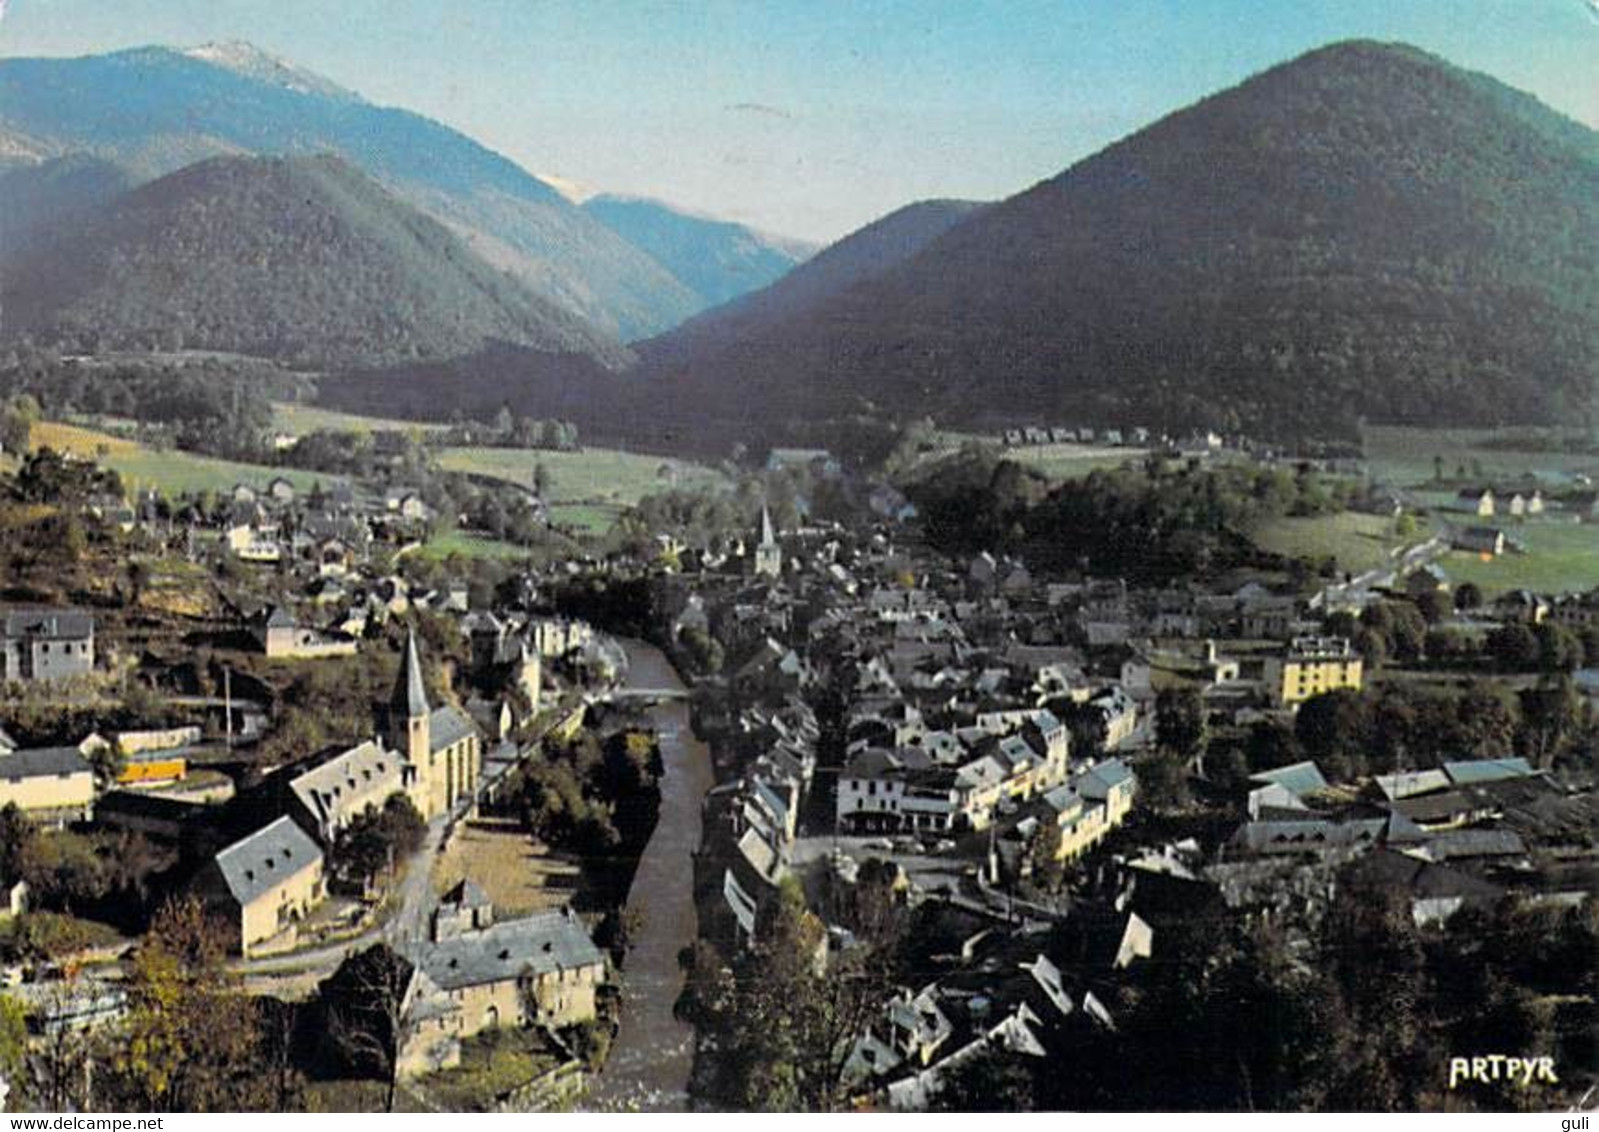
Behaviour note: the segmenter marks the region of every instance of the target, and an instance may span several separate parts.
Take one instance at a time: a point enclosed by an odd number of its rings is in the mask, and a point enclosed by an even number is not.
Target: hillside
[[[1352,434],[1359,420],[1465,425],[1548,421],[1595,413],[1599,350],[1599,139],[1523,94],[1408,47],[1351,41],[1314,51],[1159,121],[1034,188],[969,218],[882,274],[741,335],[732,347],[714,339],[671,350],[646,349],[660,410],[775,422],[866,410],[991,422],[1043,419],[1184,429],[1201,424],[1278,436]],[[682,345],[692,327],[665,340]]]
[[[614,366],[628,359],[621,347],[575,316],[530,293],[516,281],[484,263],[442,225],[397,200],[372,180],[334,156],[307,158],[220,158],[204,161],[136,189],[37,236],[7,263],[0,285],[9,331],[24,331],[77,348],[180,347],[235,351],[321,366],[377,364],[466,354],[498,339],[544,350],[588,353]]]
[[[696,316],[679,328],[640,347],[662,356],[714,342],[733,343],[754,335],[759,329],[800,317],[855,284],[877,276],[914,255],[934,239],[983,206],[975,201],[931,200],[905,206],[840,239],[798,266],[769,286]]]
[[[815,250],[806,245],[775,239],[740,224],[693,215],[652,200],[601,194],[582,203],[584,211],[666,267],[681,283],[695,293],[701,308],[711,308],[775,282]]]
[[[543,354],[498,346],[477,355],[438,362],[373,369],[322,383],[319,396],[323,404],[361,413],[388,413],[417,418],[436,416],[439,403],[485,420],[503,405],[522,415],[577,421],[584,435],[626,440],[653,449],[724,453],[729,441],[721,432],[707,432],[702,425],[723,415],[725,407],[671,404],[678,387],[670,381],[655,383],[656,375],[671,374],[680,358],[710,356],[713,345],[719,356],[731,356],[774,324],[799,317],[829,297],[900,262],[981,205],[959,201],[928,201],[905,207],[844,238],[793,269],[772,285],[701,314],[670,333],[635,345],[642,362],[624,374],[607,374],[586,358]]]
[[[437,122],[403,110],[374,106],[333,84],[240,43],[182,51],[153,47],[72,59],[18,58],[0,60],[0,157],[19,162],[84,151],[111,160],[145,181],[217,155],[336,153],[452,228],[489,261],[516,274],[539,295],[625,338],[662,331],[701,308],[695,296],[663,267],[510,160]]]
[[[73,154],[39,163],[20,165],[0,173],[0,248],[14,249],[36,230],[69,221],[75,214],[105,203],[130,188],[132,183],[127,173],[112,163],[84,154]]]

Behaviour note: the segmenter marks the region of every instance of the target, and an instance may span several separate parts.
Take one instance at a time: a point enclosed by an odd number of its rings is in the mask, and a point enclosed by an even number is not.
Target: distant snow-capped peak
[[[298,92],[344,99],[355,99],[359,96],[321,76],[280,59],[245,41],[228,41],[203,44],[180,52],[185,56],[251,78]]]

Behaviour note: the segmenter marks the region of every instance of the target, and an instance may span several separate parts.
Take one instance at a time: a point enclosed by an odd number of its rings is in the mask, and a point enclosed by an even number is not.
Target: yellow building
[[[187,764],[185,755],[169,752],[149,752],[127,757],[115,780],[119,786],[150,786],[180,781],[187,774]]]
[[[415,969],[408,997],[408,1034],[400,1054],[401,1072],[408,1077],[458,1064],[461,1041],[484,1031],[535,1024],[562,1027],[592,1020],[598,1015],[598,990],[606,979],[606,959],[571,910],[545,912],[495,923],[490,900],[477,885],[465,881],[444,898],[433,919],[432,940],[409,948],[407,957]]]
[[[1043,796],[1047,814],[1051,814],[1060,832],[1060,841],[1055,854],[1058,860],[1074,860],[1095,846],[1123,822],[1130,810],[1137,783],[1131,769],[1119,759],[1110,759],[1076,775],[1070,784],[1048,792]]]
[[[449,704],[433,709],[428,702],[414,635],[410,634],[392,695],[387,707],[385,743],[400,754],[404,764],[404,789],[426,821],[475,796],[481,779],[481,740],[475,724],[463,709]]]
[[[320,847],[292,818],[282,817],[219,852],[198,879],[198,889],[210,904],[224,912],[239,929],[238,951],[245,956],[292,947],[297,940],[298,926],[325,897],[324,858]]]
[[[27,750],[0,750],[0,808],[12,803],[37,821],[63,824],[91,817],[96,791],[96,784],[92,766],[78,747],[53,747]]]
[[[1360,690],[1363,678],[1363,660],[1346,638],[1295,638],[1282,655],[1267,660],[1264,671],[1267,690],[1275,702],[1285,705],[1296,705],[1316,696],[1341,689]]]

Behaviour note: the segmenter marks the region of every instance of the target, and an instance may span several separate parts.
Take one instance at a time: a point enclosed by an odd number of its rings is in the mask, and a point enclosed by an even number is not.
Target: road
[[[695,940],[699,923],[694,903],[692,854],[699,848],[703,801],[714,780],[709,750],[691,732],[683,685],[661,651],[639,641],[624,641],[630,660],[627,688],[672,691],[675,697],[658,704],[649,711],[660,743],[664,771],[658,824],[643,854],[628,895],[627,909],[640,917],[621,974],[622,1007],[619,1031],[606,1063],[583,1105],[590,1110],[684,1111],[689,1107],[687,1088],[693,1064],[695,1031],[672,1012],[685,980],[677,954]]]
[[[429,917],[436,902],[430,883],[433,862],[450,828],[470,807],[471,801],[463,801],[450,813],[437,816],[429,825],[423,843],[408,860],[398,894],[398,906],[383,922],[356,936],[323,946],[236,962],[233,968],[246,976],[294,974],[331,973],[346,956],[380,941],[393,945],[425,938]]]

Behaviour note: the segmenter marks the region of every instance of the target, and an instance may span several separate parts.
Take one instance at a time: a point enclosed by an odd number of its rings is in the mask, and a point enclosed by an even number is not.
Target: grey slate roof
[[[432,711],[429,716],[429,738],[431,750],[436,751],[444,749],[477,732],[476,725],[464,711],[452,705],[446,705]]]
[[[604,958],[580,922],[568,910],[541,913],[515,920],[504,921],[487,928],[440,941],[423,943],[416,946],[411,960],[443,991],[516,979],[528,973],[542,974],[603,964]]]
[[[385,750],[378,742],[367,740],[294,777],[288,786],[319,823],[336,824],[369,805],[381,806],[392,793],[402,788],[401,755]]]
[[[1328,784],[1317,765],[1312,761],[1304,761],[1253,774],[1249,779],[1253,782],[1279,784],[1297,797],[1327,789]]]
[[[1135,778],[1132,770],[1119,759],[1110,759],[1098,764],[1080,778],[1079,789],[1086,797],[1096,800],[1105,800],[1112,789]]]
[[[232,896],[242,906],[247,906],[265,892],[321,860],[322,852],[309,835],[286,815],[222,850],[216,855],[215,862]]]
[[[1448,762],[1444,763],[1444,771],[1455,785],[1471,784],[1530,776],[1535,772],[1525,758],[1506,758]]]
[[[76,746],[62,746],[13,751],[0,753],[0,779],[11,778],[34,778],[57,777],[63,775],[90,773],[93,768]]]
[[[428,715],[430,710],[416,646],[415,633],[408,630],[405,650],[390,701],[390,707],[408,718]]]
[[[43,608],[39,609],[14,609],[6,611],[0,635],[9,638],[30,637],[51,640],[75,640],[91,637],[94,632],[94,619],[91,615],[74,610]]]

